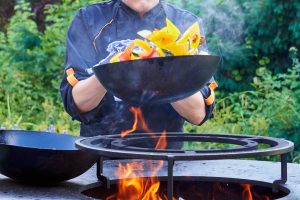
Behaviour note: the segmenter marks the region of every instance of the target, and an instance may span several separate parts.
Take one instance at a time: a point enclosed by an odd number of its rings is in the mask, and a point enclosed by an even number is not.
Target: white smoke
[[[218,46],[224,50],[227,48],[223,45],[229,45],[233,47],[242,43],[243,42],[245,18],[245,13],[243,12],[243,8],[240,2],[236,0],[201,0],[199,2],[200,16],[203,20],[206,30],[206,34],[211,37],[212,36],[217,36],[218,39],[213,41],[214,42],[214,46]],[[214,49],[209,49],[212,51],[217,51]]]

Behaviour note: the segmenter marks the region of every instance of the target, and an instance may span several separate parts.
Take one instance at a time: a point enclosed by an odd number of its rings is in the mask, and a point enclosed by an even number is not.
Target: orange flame
[[[164,194],[160,194],[159,190],[160,184],[157,175],[159,171],[163,166],[164,161],[158,161],[154,167],[150,169],[151,173],[149,177],[145,178],[143,173],[144,169],[143,162],[132,162],[125,165],[119,163],[118,168],[115,173],[119,179],[118,186],[118,190],[117,194],[112,195],[105,200],[167,200],[167,196]],[[125,130],[121,132],[121,138],[125,137],[129,134],[139,129],[149,133],[153,132],[149,128],[146,122],[140,107],[131,107],[129,111],[133,114],[134,120],[131,130]],[[164,130],[158,140],[154,148],[162,150],[167,148],[167,143],[166,130]],[[242,185],[244,189],[242,193],[242,200],[253,200],[253,196],[251,190],[251,185],[247,184]],[[221,192],[226,193],[223,189],[218,187]],[[210,198],[215,199],[214,192]],[[267,196],[265,200],[270,200]],[[196,196],[202,196],[200,193]],[[172,200],[176,200],[174,196]]]
[[[155,149],[166,149],[167,147],[166,131],[167,130],[164,130],[157,143]]]
[[[245,187],[244,188],[243,195],[243,200],[253,200],[251,189],[251,185],[250,184],[246,184],[241,186]]]
[[[134,200],[138,199],[145,200],[162,200],[159,195],[158,192],[159,187],[160,183],[157,177],[145,178],[139,178],[143,176],[143,163],[133,162],[132,163],[128,163],[124,166],[120,163],[117,171],[116,174],[120,179],[118,186],[119,191],[117,195],[116,199],[121,200]]]
[[[144,131],[147,132],[151,132],[151,131],[148,126],[146,122],[142,113],[142,111],[140,107],[131,107],[130,110],[134,117],[134,122],[131,129],[130,130],[126,130],[121,132],[121,137],[123,138],[127,136],[129,134],[135,131],[139,128]]]
[[[138,116],[139,108],[131,107],[130,110],[130,112],[132,112],[134,116],[134,122],[132,128],[130,130],[126,130],[121,132],[121,136],[122,138],[131,133],[135,131],[136,129],[137,131],[138,121]]]
[[[151,174],[149,178],[143,178],[143,163],[134,162],[128,163],[124,166],[120,163],[116,172],[115,173],[119,179],[118,186],[118,193],[107,198],[107,200],[111,200],[115,199],[120,200],[167,200],[166,196],[162,194],[159,194],[160,181],[158,179],[157,175],[159,171],[163,166],[163,161],[158,161],[158,165],[151,169]],[[151,132],[143,116],[141,108],[131,107],[130,110],[134,117],[134,122],[132,127],[130,130],[122,131],[120,136],[123,137],[133,132],[139,128],[147,132]],[[166,130],[164,130],[158,140],[156,144],[155,149],[167,149]]]
[[[158,172],[163,166],[163,161],[159,161],[157,166],[153,169],[151,169],[152,172],[150,178],[140,178],[143,177],[143,163],[134,162],[128,163],[124,166],[120,163],[116,172],[116,176],[119,178],[118,187],[118,194],[115,196],[111,196],[107,199],[113,200],[111,199],[124,200],[167,200],[167,196],[159,194],[160,181],[159,181],[157,176]],[[167,147],[166,134],[165,130],[160,137],[156,145],[155,149],[164,149]]]

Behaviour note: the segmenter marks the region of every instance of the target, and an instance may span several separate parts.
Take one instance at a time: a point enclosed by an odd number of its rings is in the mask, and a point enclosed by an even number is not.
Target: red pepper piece
[[[120,56],[119,59],[121,61],[126,61],[131,60],[131,55],[134,48],[134,43],[131,43],[124,51]]]
[[[140,58],[144,59],[153,57],[153,56],[156,52],[156,51],[153,47],[151,50],[140,55]]]

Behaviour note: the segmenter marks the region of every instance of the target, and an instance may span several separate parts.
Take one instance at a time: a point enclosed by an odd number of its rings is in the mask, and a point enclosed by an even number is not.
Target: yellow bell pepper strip
[[[119,58],[122,53],[121,51],[120,53],[118,53],[115,55],[110,59],[110,63],[113,63],[118,62],[121,60]]]
[[[199,45],[201,40],[200,35],[196,34],[195,33],[192,37],[190,42],[191,46],[193,49],[198,48]]]
[[[175,43],[178,37],[179,36],[175,34],[177,33],[172,33],[168,31],[167,27],[165,27],[160,30],[156,30],[146,39],[148,39],[158,47],[162,49],[165,49],[167,45],[171,43]]]
[[[175,42],[177,43],[171,43],[167,45],[166,45],[165,49],[169,51],[175,56],[177,56],[190,55],[189,50],[188,43],[181,43]]]
[[[165,36],[169,34],[171,36],[172,36],[171,38],[176,38],[169,41],[176,41],[178,37],[179,37],[181,33],[177,27],[167,18],[166,19],[166,27],[162,28],[164,29],[158,30],[156,29],[152,32],[148,30],[139,31],[138,34],[142,37],[148,39],[153,42],[158,40],[158,38],[163,39],[159,37],[163,36],[161,35],[165,35]],[[167,37],[168,40],[170,37]]]
[[[166,19],[166,23],[168,32],[172,34],[176,35],[177,38],[176,39],[180,36],[181,33],[177,27],[167,18]]]
[[[134,40],[135,45],[139,47],[145,51],[146,52],[148,52],[153,48],[148,41],[144,40],[143,40],[138,39]],[[164,52],[163,52],[161,48],[157,47],[155,47],[155,48],[157,52],[160,57],[164,57],[166,56]]]
[[[159,30],[154,28],[153,32],[146,30],[144,30],[137,33],[141,36],[147,40],[136,39],[122,52],[117,54],[111,58],[110,63],[116,62],[132,60],[141,59],[145,59],[150,58],[156,55],[161,57],[170,56],[198,55],[208,55],[208,53],[203,51],[199,52],[197,48],[205,42],[205,37],[201,37],[200,32],[200,28],[198,22],[196,22],[189,27],[180,38],[181,33],[179,29],[166,17],[166,26]]]
[[[190,43],[190,48],[192,48],[194,49],[199,47],[201,38],[200,32],[200,28],[198,22],[196,22],[190,26],[183,35],[178,41],[178,43],[186,43],[188,40]]]
[[[160,57],[166,57],[166,55],[163,51],[163,50],[158,47],[156,47],[157,52]]]
[[[150,44],[146,41],[144,41],[139,39],[135,39],[134,41],[134,45],[138,46],[139,47],[145,51],[146,52],[150,51],[152,48]]]
[[[135,60],[139,59],[139,55],[138,54],[132,53],[131,56],[131,60]]]

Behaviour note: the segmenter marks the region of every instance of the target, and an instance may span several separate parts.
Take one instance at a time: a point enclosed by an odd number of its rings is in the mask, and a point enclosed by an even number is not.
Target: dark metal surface
[[[177,133],[168,133],[166,136],[166,141],[171,142],[182,142],[186,141],[203,142],[215,142],[229,144],[239,145],[239,147],[226,149],[198,150],[190,150],[186,151],[174,149],[163,149],[149,148],[144,143],[150,135],[153,140],[158,141],[161,136],[161,133],[133,133],[121,139],[119,135],[101,136],[84,139],[76,141],[76,146],[80,148],[88,150],[101,156],[114,157],[130,159],[168,160],[168,174],[167,178],[168,186],[168,200],[172,200],[173,194],[173,186],[174,182],[173,171],[174,162],[182,160],[208,160],[217,159],[240,158],[258,157],[276,155],[281,155],[281,178],[273,182],[273,190],[277,191],[280,185],[286,183],[287,171],[287,165],[286,154],[294,150],[294,144],[287,140],[268,137],[256,136],[235,135],[213,134]],[[103,161],[99,161],[98,167],[102,169],[97,171],[101,173],[103,166]],[[101,181],[106,178],[102,174],[97,174]],[[259,148],[259,145],[267,145],[267,147]]]
[[[145,133],[144,134],[138,133],[128,135],[126,138],[122,139],[117,135],[103,136],[81,139],[76,141],[76,146],[79,148],[85,149],[95,153],[101,156],[112,157],[136,159],[168,160],[170,156],[176,160],[203,160],[218,159],[241,158],[267,156],[284,154],[293,151],[294,146],[292,142],[282,139],[258,136],[233,135],[217,134],[206,134],[184,133],[167,133],[166,139],[168,142],[185,141],[208,142],[216,142],[240,145],[240,147],[228,149],[196,150],[191,150],[183,151],[185,150],[167,149],[163,150],[151,148],[143,148],[142,145],[145,136],[149,138],[149,134]],[[154,133],[150,136],[157,139],[162,135],[159,133]],[[261,149],[257,147],[262,144],[271,146],[270,147]]]
[[[111,92],[115,96],[123,100],[131,103],[135,105],[139,105],[153,103],[169,103],[189,96],[202,88],[211,78],[214,74],[219,64],[220,60],[218,56],[199,56],[183,56],[173,57],[155,58],[121,62],[95,66],[93,70],[96,76],[107,90]]]
[[[76,148],[74,142],[80,138],[78,137],[68,135],[43,132],[24,131],[12,130],[0,130],[0,173],[15,180],[29,182],[50,183],[63,181],[71,179],[80,175],[89,169],[97,160],[98,156]]]
[[[278,191],[278,186],[286,183],[287,181],[288,174],[287,173],[287,169],[288,163],[287,158],[287,154],[282,154],[284,155],[280,155],[281,165],[281,178],[274,181],[273,184],[273,189],[274,191]]]
[[[170,158],[168,161],[168,178],[167,176],[168,182],[167,180],[168,187],[167,192],[168,190],[168,199],[171,200],[173,199],[174,183],[174,159]]]

